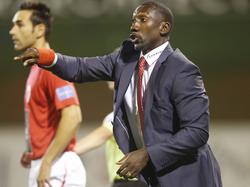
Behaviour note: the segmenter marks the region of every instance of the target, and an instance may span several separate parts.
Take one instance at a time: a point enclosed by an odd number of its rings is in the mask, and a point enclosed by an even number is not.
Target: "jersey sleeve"
[[[76,104],[77,105],[79,105],[79,100],[74,84],[70,82],[64,80],[58,77],[50,72],[44,70],[43,75],[43,77],[44,83],[46,87],[47,93],[49,97],[56,107],[57,110],[59,110],[68,106]]]

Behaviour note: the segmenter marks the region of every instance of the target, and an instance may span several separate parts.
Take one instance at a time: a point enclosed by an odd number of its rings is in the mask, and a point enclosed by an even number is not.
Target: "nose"
[[[14,34],[14,26],[10,29],[9,34],[12,35]]]
[[[132,32],[136,32],[138,29],[138,25],[135,21],[133,22],[132,23],[130,27],[130,31]]]

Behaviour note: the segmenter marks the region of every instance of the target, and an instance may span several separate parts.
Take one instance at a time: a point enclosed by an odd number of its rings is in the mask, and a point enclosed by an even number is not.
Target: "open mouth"
[[[129,37],[130,41],[135,44],[139,43],[139,38],[135,33],[131,33]]]
[[[18,41],[18,40],[13,38],[12,37],[12,41],[15,45]]]

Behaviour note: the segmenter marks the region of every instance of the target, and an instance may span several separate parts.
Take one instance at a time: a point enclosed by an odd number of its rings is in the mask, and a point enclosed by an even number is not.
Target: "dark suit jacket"
[[[209,133],[209,105],[208,100],[199,68],[186,58],[178,49],[174,51],[169,44],[159,58],[152,73],[146,90],[144,94],[144,141],[150,158],[150,162],[142,172],[143,177],[151,186],[172,187],[222,187],[221,182],[219,166],[210,148],[207,144]],[[121,150],[125,153],[135,150],[136,148],[131,132],[125,110],[124,101],[124,95],[130,82],[132,75],[136,68],[141,51],[135,51],[132,43],[125,41],[122,45],[120,51],[105,56],[89,58],[78,58],[66,56],[57,53],[58,59],[56,65],[51,68],[54,73],[64,79],[75,82],[85,82],[103,80],[115,81],[114,106],[114,119],[113,123],[114,135]]]

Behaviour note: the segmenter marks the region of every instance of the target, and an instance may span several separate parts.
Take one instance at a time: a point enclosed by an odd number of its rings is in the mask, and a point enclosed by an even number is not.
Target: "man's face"
[[[133,43],[136,50],[142,50],[144,54],[145,53],[157,47],[162,44],[162,43],[165,38],[161,36],[160,31],[161,27],[162,19],[159,13],[157,13],[155,9],[153,9],[148,6],[141,6],[137,7],[133,14],[132,20],[131,31],[130,39]]]
[[[35,45],[36,41],[37,41],[36,30],[33,25],[30,19],[30,17],[32,13],[32,11],[26,10],[19,10],[14,16],[12,20],[13,24],[13,26],[9,32],[9,33],[12,37],[12,38],[14,45],[14,49],[17,50],[24,50]]]

